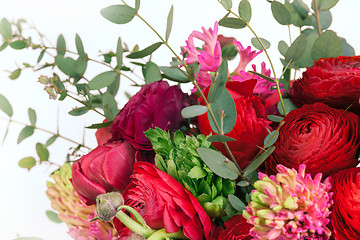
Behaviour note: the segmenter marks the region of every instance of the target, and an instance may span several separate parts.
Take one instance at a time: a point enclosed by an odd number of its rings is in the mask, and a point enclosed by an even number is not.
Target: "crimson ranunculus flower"
[[[252,236],[248,234],[250,230],[253,226],[252,224],[248,223],[246,219],[241,215],[234,215],[234,216],[227,220],[223,225],[227,228],[221,232],[219,238],[218,236],[218,240],[248,240],[252,239]]]
[[[332,226],[335,239],[340,240],[358,240],[360,236],[360,167],[356,168],[346,169],[335,174],[330,177],[330,181],[332,186],[332,190],[334,194],[333,199],[334,203],[330,220]]]
[[[138,162],[134,164],[134,173],[132,176],[133,179],[123,194],[125,204],[130,206],[137,210],[143,217],[147,224],[154,229],[160,229],[165,228],[166,232],[170,233],[182,230],[185,236],[192,240],[201,240],[208,236],[211,228],[211,221],[209,217],[205,212],[196,198],[177,181],[169,175],[159,170],[155,165],[144,162]]]
[[[290,111],[283,119],[284,123],[279,132],[279,137],[275,143],[275,150],[266,162],[266,167],[268,174],[272,174],[276,172],[276,165],[281,164],[289,168],[298,169],[299,165],[306,164],[307,168],[307,172],[313,176],[317,173],[323,173],[324,179],[331,174],[343,169],[354,167],[358,164],[357,153],[360,141],[360,118],[353,113],[343,110],[331,108],[322,103],[316,103],[312,105],[305,105],[301,108]]]
[[[322,102],[331,107],[342,109],[347,109],[352,104],[357,108],[353,110],[357,112],[359,108],[360,86],[360,56],[349,57],[345,56],[341,56],[336,58],[323,58],[316,61],[312,67],[308,68],[303,74],[302,78],[294,82],[292,87],[286,92],[291,96],[291,100],[298,108],[304,104],[309,104],[317,102]]]
[[[273,123],[267,119],[267,113],[265,109],[264,102],[262,98],[253,95],[253,90],[256,84],[256,80],[249,80],[242,82],[230,82],[226,83],[226,87],[235,101],[237,112],[237,117],[235,125],[232,131],[226,135],[237,140],[238,141],[227,142],[230,149],[238,163],[241,169],[244,169],[253,159],[260,150],[259,146],[262,146],[265,138],[268,134],[267,129],[271,130],[270,124]],[[198,117],[200,132],[205,135],[212,133],[214,134],[209,123],[207,114],[204,114]],[[225,156],[230,157],[222,143],[213,143],[213,146],[223,153]],[[208,95],[208,87],[204,94]]]
[[[117,190],[123,192],[131,180],[130,177],[132,173],[136,150],[127,142],[112,142],[114,143],[109,143],[99,146],[89,153],[83,156],[77,161],[72,164],[72,177],[71,181],[75,189],[85,204],[90,205],[95,204],[95,202],[97,195]]]
[[[118,114],[111,125],[112,141],[124,139],[133,145],[136,149],[145,150],[152,150],[152,146],[150,140],[145,136],[144,132],[151,128],[159,127],[164,130],[171,130],[180,128],[184,122],[184,120],[181,116],[181,110],[190,104],[188,97],[184,94],[178,86],[170,86],[166,81],[156,81],[158,82],[151,83],[142,87],[138,93],[133,96]]]

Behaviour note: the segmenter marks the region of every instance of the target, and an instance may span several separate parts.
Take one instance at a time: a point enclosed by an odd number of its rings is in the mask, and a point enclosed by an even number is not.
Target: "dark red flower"
[[[270,124],[273,123],[267,119],[267,114],[265,108],[263,99],[253,95],[253,90],[256,84],[256,80],[249,80],[242,82],[227,82],[226,87],[235,101],[237,112],[237,117],[235,125],[232,131],[226,135],[237,140],[238,141],[228,142],[229,147],[238,163],[243,170],[253,159],[260,149],[259,146],[262,146],[265,138],[268,134],[267,128],[271,130]],[[205,135],[212,133],[214,134],[209,123],[207,114],[204,114],[198,117],[200,132]],[[230,157],[222,143],[213,143],[213,146],[223,153],[225,156]],[[207,96],[208,89],[204,92]]]
[[[218,236],[218,240],[249,240],[253,238],[249,234],[249,232],[253,225],[247,222],[247,220],[241,215],[234,215],[234,216],[227,220],[223,225],[227,228],[221,232],[219,238]]]
[[[95,134],[98,145],[102,145],[106,143],[111,139],[112,135],[110,130],[110,126],[107,127],[98,129]],[[104,123],[108,122],[106,118],[103,122]]]
[[[332,191],[334,192],[333,199],[334,203],[330,220],[332,226],[335,239],[340,240],[358,240],[360,236],[360,167],[343,170],[331,176],[330,179],[332,187]]]
[[[322,103],[316,103],[312,105],[305,105],[301,108],[290,111],[283,119],[284,123],[279,132],[279,137],[275,143],[275,150],[266,162],[266,169],[269,175],[276,173],[276,165],[281,164],[289,168],[298,169],[300,164],[306,164],[308,172],[314,177],[316,173],[323,173],[324,179],[331,174],[343,169],[354,167],[358,164],[357,153],[360,142],[360,118],[353,113],[343,110],[331,108]]]
[[[181,90],[179,86],[170,86],[166,81],[159,81],[143,86],[138,93],[134,95],[119,113],[111,125],[112,141],[124,139],[133,145],[136,149],[145,150],[152,150],[152,146],[150,140],[145,136],[144,132],[151,128],[159,127],[164,130],[171,130],[179,128],[183,125],[184,120],[181,116],[181,110],[185,107],[189,106],[189,99]]]
[[[211,228],[211,221],[209,217],[205,212],[196,198],[177,181],[169,175],[159,170],[155,165],[144,162],[137,162],[134,166],[134,172],[132,181],[123,194],[125,204],[134,208],[142,215],[149,227],[156,229],[165,228],[166,232],[170,233],[182,230],[186,237],[192,240],[200,240],[208,236]],[[123,232],[128,233],[125,229],[120,229],[120,234]]]
[[[292,88],[288,89],[288,93],[291,97],[291,100],[298,108],[304,104],[309,104],[317,102],[322,102],[331,107],[342,109],[347,109],[352,103],[356,108],[360,109],[359,105],[360,89],[360,56],[349,57],[345,56],[341,56],[336,58],[323,58],[316,61],[312,67],[308,68],[303,74],[302,78],[294,82]]]
[[[124,191],[127,186],[130,182],[130,178],[135,160],[135,150],[128,142],[112,142],[114,143],[109,143],[99,146],[89,153],[83,156],[77,161],[72,164],[72,177],[71,181],[75,189],[85,204],[90,205],[95,204],[95,202],[97,195],[117,190],[121,192]]]

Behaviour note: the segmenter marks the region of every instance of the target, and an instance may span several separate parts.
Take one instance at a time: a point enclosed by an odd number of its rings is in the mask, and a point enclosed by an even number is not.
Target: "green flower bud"
[[[109,221],[113,219],[117,213],[118,211],[118,207],[122,205],[124,201],[122,195],[118,192],[111,192],[109,193],[101,194],[97,196],[96,201],[96,210],[98,217],[104,221]]]

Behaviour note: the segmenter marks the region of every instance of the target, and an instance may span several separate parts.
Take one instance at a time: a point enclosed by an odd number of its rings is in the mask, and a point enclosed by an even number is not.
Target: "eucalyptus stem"
[[[317,1],[315,0],[313,0],[315,9],[315,15],[318,29],[318,33],[320,37],[322,31],[321,28],[320,20],[319,16],[319,12],[317,4]]]
[[[55,133],[49,130],[42,128],[40,128],[36,126],[31,126],[35,129],[43,132],[48,133],[54,136],[56,136],[70,142],[85,148],[89,150],[93,150],[90,147],[86,146],[83,144],[75,141],[71,139],[60,134],[58,133],[60,132]],[[8,119],[1,117],[0,118],[0,119],[9,121],[10,124],[11,122],[25,126],[29,126],[29,124],[26,124],[26,123],[11,119],[12,118]]]
[[[67,96],[76,101],[82,104],[90,110],[91,110],[99,114],[104,117],[106,117],[106,116],[94,108],[90,106],[89,106],[82,101],[70,95],[67,95]]]

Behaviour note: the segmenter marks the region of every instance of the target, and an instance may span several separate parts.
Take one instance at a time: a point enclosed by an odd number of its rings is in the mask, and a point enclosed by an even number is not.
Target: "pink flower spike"
[[[240,56],[240,60],[239,64],[235,70],[235,72],[234,70],[235,75],[239,75],[240,71],[244,71],[249,62],[250,62],[258,55],[262,52],[262,50],[257,52],[258,51],[251,51],[251,47],[249,46],[245,49],[240,42],[234,39],[233,42],[238,51]]]

